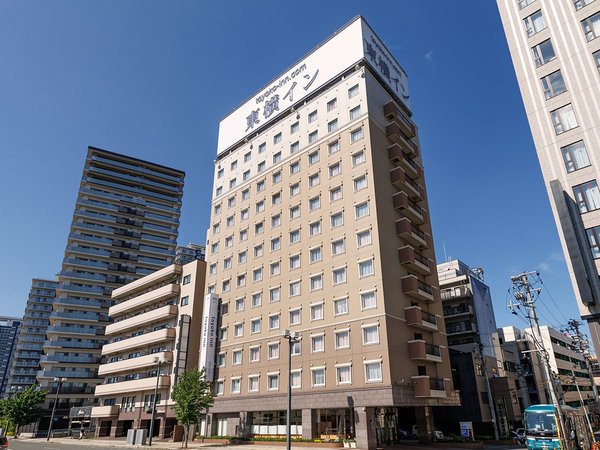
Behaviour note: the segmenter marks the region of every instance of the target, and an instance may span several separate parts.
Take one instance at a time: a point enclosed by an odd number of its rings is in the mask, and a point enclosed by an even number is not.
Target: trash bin
[[[138,445],[146,445],[146,441],[148,434],[148,430],[144,429],[137,429],[135,434],[135,444]]]

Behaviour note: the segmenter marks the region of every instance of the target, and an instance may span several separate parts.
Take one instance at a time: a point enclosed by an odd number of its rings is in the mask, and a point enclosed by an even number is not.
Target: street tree
[[[15,429],[15,435],[18,435],[19,427],[33,422],[44,415],[44,412],[40,405],[45,399],[47,392],[38,388],[37,386],[31,385],[22,391],[0,400],[0,414],[7,419],[8,422],[14,425]]]

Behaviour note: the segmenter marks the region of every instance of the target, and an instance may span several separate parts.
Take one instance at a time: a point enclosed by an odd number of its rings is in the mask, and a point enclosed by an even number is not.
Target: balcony
[[[411,157],[417,157],[419,154],[419,148],[411,139],[404,135],[400,126],[396,122],[392,122],[386,125],[386,135],[391,143],[399,145],[404,153]]]
[[[159,288],[130,299],[122,301],[109,309],[109,316],[113,317],[117,317],[124,314],[128,311],[136,310],[144,306],[150,305],[173,296],[179,295],[180,290],[180,286],[176,284],[170,284]],[[123,288],[119,288],[112,292],[118,291]],[[147,278],[146,276],[141,279]]]
[[[438,398],[447,397],[450,389],[450,379],[444,379],[434,378],[427,376],[414,376],[411,377],[414,387],[414,396],[417,398],[421,397],[432,398]]]
[[[413,223],[422,224],[428,221],[427,214],[425,210],[419,206],[413,201],[409,199],[407,194],[404,192],[399,192],[393,195],[393,204],[395,209],[400,212],[406,217],[410,219]]]
[[[407,245],[402,247],[398,249],[399,256],[399,260],[401,264],[416,272],[420,273],[424,275],[431,275],[431,270],[434,266],[434,262],[427,258],[420,253],[416,251],[413,247]]]
[[[468,334],[477,333],[477,325],[472,322],[460,322],[456,323],[446,323],[446,332],[447,336],[455,336],[464,334]]]
[[[50,326],[46,329],[48,334],[54,333],[65,334],[73,334],[77,335],[81,334],[90,335],[103,335],[104,333],[102,328],[88,328],[70,327],[54,326]]]
[[[414,298],[428,302],[432,302],[436,300],[436,289],[420,280],[414,275],[408,275],[401,278],[402,282],[402,289],[404,293]]]
[[[416,126],[404,112],[392,101],[391,101],[384,105],[384,114],[387,119],[395,122],[400,126],[402,131],[407,138],[413,138],[416,134]]]
[[[448,318],[461,317],[459,316],[474,315],[473,309],[471,305],[464,304],[459,306],[453,307],[448,307],[444,308],[444,317]]]
[[[156,377],[149,377],[136,380],[126,381],[108,384],[103,384],[96,386],[95,396],[102,396],[122,394],[141,391],[154,391],[157,381]],[[168,389],[170,385],[170,376],[158,376],[158,389]]]
[[[119,405],[111,405],[109,406],[95,406],[92,408],[91,415],[92,418],[107,418],[111,417],[115,418],[118,416],[120,407]]]
[[[411,199],[416,201],[422,199],[424,195],[424,191],[422,187],[406,175],[405,171],[402,168],[398,167],[390,170],[390,178],[393,185],[397,188],[407,193]]]
[[[84,378],[91,379],[98,379],[97,373],[85,371],[62,371],[44,370],[40,370],[37,374],[37,378],[57,378],[78,379]]]
[[[59,363],[72,363],[83,364],[96,364],[100,363],[100,355],[94,356],[70,356],[48,355],[42,355],[39,362],[43,362],[52,363],[52,362]]]
[[[167,305],[160,308],[155,309],[111,324],[106,327],[105,334],[110,335],[121,333],[129,329],[138,328],[146,324],[151,324],[155,322],[170,318],[173,318],[177,316],[178,308],[176,305]]]
[[[424,311],[420,307],[416,306],[412,306],[404,308],[405,314],[405,318],[408,326],[428,331],[432,331],[436,332],[439,331],[437,316]]]
[[[94,322],[94,323],[101,322],[108,322],[111,320],[106,316],[93,313],[85,314],[87,313],[78,312],[54,311],[50,314],[50,318],[55,319],[68,319],[73,321]]]
[[[394,144],[388,147],[388,157],[393,165],[403,168],[406,174],[411,177],[416,178],[421,178],[423,175],[422,167],[403,152],[399,144]]]
[[[441,300],[449,300],[462,298],[471,297],[472,295],[471,290],[466,286],[460,286],[449,289],[441,289]]]
[[[441,348],[437,346],[427,343],[423,340],[413,340],[408,342],[408,348],[409,358],[412,360],[423,361],[427,361],[441,363],[442,361],[442,357]]]
[[[167,279],[181,273],[181,266],[173,264],[142,278],[114,290],[112,294],[112,298],[121,298],[125,295],[133,293],[133,292],[157,283],[163,279]],[[112,312],[108,314],[112,315]]]
[[[98,342],[93,342],[89,341],[85,342],[81,342],[58,340],[46,340],[43,345],[48,348],[72,348],[95,349],[102,349],[102,343]]]
[[[97,374],[107,376],[105,375],[151,366],[157,365],[154,361],[157,357],[162,360],[166,360],[170,363],[172,360],[172,352],[168,351],[169,352],[161,352],[147,355],[104,364],[100,365]]]
[[[131,349],[150,345],[169,340],[174,340],[176,331],[174,328],[166,328],[145,334],[104,345],[102,348],[102,354],[107,355],[125,351]]]
[[[431,240],[430,236],[422,231],[407,218],[403,218],[396,220],[396,234],[401,238],[412,245],[419,248],[429,248],[431,244]]]

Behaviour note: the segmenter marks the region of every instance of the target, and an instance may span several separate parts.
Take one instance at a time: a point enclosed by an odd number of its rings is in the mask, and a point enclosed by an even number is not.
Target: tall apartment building
[[[357,17],[258,91],[221,121],[207,252],[207,291],[219,295],[221,304],[214,382],[218,396],[208,418],[207,434],[285,434],[288,342],[281,331],[298,332],[302,339],[292,347],[292,432],[303,437],[356,435],[360,448],[396,440],[398,427],[416,424],[425,439],[432,431],[431,405],[457,404],[451,380],[417,129],[411,118],[406,74],[362,17]],[[210,357],[200,364],[213,367]]]
[[[42,368],[37,377],[40,385],[51,394],[55,393],[62,378],[56,414],[62,419],[70,407],[94,404],[94,388],[103,378],[98,372],[102,345],[108,341],[103,332],[110,319],[107,314],[112,303],[111,292],[115,289],[173,263],[178,231],[184,172],[138,159],[95,148],[89,146],[62,266],[44,346],[44,356],[39,360]],[[49,410],[54,402],[55,395],[49,395],[44,406]],[[59,421],[53,428],[66,428],[66,424]],[[41,430],[47,427],[47,416],[40,424]]]
[[[13,357],[16,345],[18,334],[23,321],[19,318],[13,317],[0,317],[0,398],[3,397],[7,388],[10,370],[10,364]]]
[[[174,264],[114,290],[112,296],[115,303],[109,310],[109,317],[115,321],[107,326],[105,333],[110,342],[101,349],[106,362],[99,366],[98,374],[104,378],[104,382],[95,388],[95,395],[101,405],[92,408],[92,417],[97,418],[96,436],[126,436],[129,429],[150,429],[151,414],[156,385],[158,389],[154,435],[162,438],[170,435],[176,422],[170,394],[177,377],[187,368],[198,367],[203,299],[205,284],[206,262],[196,260],[182,266]]]
[[[43,355],[42,348],[45,340],[46,330],[49,324],[49,317],[52,311],[52,303],[55,297],[55,292],[57,281],[41,279],[33,279],[26,306],[22,325],[19,331],[16,345],[13,357],[10,363],[10,370],[6,392],[10,394],[24,389],[29,386],[37,383],[36,376],[40,368],[39,359]]]
[[[471,270],[466,264],[456,259],[436,265],[440,285],[446,331],[449,347],[462,352],[472,353],[475,344],[482,344],[482,353],[492,358],[496,358],[492,336],[496,331],[496,324],[491,297],[490,288],[483,282],[483,272],[480,268]]]
[[[190,243],[186,246],[177,245],[176,252],[175,263],[180,265],[184,265],[195,260],[205,261],[205,246],[192,243]]]
[[[497,0],[499,9],[548,194],[582,318],[588,321],[595,348],[600,351],[600,284],[598,276],[600,257],[600,191],[598,185],[600,175],[600,38],[600,3],[592,0]]]

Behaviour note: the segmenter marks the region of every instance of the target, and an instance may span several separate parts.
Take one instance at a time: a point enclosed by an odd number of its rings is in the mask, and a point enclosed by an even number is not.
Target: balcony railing
[[[437,320],[436,316],[432,314],[425,311],[421,310],[421,314],[422,320],[434,325],[437,325]]]
[[[429,378],[429,385],[431,390],[445,391],[446,389],[446,384],[444,379],[436,378]]]
[[[441,291],[441,296],[442,300],[448,300],[456,298],[466,297],[471,296],[471,292],[469,288],[465,286],[462,286],[449,289],[445,289]]]
[[[432,344],[426,343],[425,344],[425,353],[434,356],[441,357],[441,351],[439,346],[436,346]]]
[[[433,295],[433,291],[432,286],[429,285],[418,279],[417,280],[417,285],[419,289],[431,295]]]

